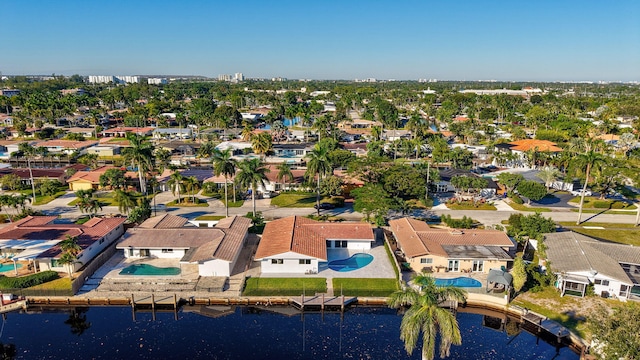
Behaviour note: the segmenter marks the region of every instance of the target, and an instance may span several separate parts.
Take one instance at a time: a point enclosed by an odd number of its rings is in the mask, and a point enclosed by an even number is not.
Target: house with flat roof
[[[251,225],[251,219],[239,216],[233,216],[222,219],[213,227],[196,227],[189,223],[187,219],[169,214],[149,218],[137,227],[129,229],[115,248],[123,250],[125,258],[156,258],[175,259],[181,264],[188,264],[197,265],[199,276],[230,276],[248,236],[248,230]]]
[[[516,247],[515,243],[503,231],[480,229],[452,229],[432,228],[425,222],[406,217],[389,221],[390,228],[397,242],[398,246],[410,267],[417,272],[425,271],[430,272],[462,272],[469,273],[473,272],[488,273],[490,269],[508,268],[513,259]]]
[[[69,266],[75,271],[87,264],[97,255],[119,238],[124,232],[124,223],[127,219],[123,217],[103,218],[95,217],[83,224],[56,223],[57,216],[29,216],[0,229],[0,247],[1,257],[10,259],[14,262],[14,266],[23,261],[31,263],[34,272],[50,270],[67,273]],[[61,265],[59,261],[62,251],[57,244],[62,241],[68,236],[76,238],[81,251],[77,256],[77,262],[70,265]]]
[[[544,241],[549,269],[558,276],[557,287],[563,297],[565,294],[584,297],[587,286],[593,285],[595,294],[605,297],[612,297],[625,301],[630,298],[640,300],[640,247],[629,245],[605,242],[571,231],[565,231],[546,234]]]
[[[292,216],[268,222],[266,226],[254,257],[260,264],[262,273],[278,273],[301,274],[318,272],[320,262],[328,262],[327,249],[349,249],[364,252],[370,250],[375,239],[371,225],[364,223],[325,223],[298,216]]]

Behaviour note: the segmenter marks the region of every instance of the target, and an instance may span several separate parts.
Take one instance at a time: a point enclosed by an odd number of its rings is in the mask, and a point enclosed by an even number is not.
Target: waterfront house
[[[513,259],[516,247],[515,243],[502,231],[479,229],[452,229],[432,228],[425,222],[406,217],[389,221],[389,226],[398,244],[398,248],[402,253],[410,267],[417,272],[423,271],[438,272],[475,272],[488,273],[490,269],[508,268]]]
[[[364,223],[330,223],[320,222],[303,217],[292,216],[268,222],[266,225],[254,258],[260,263],[262,273],[284,273],[295,274],[316,273],[319,268],[319,263],[328,261],[327,249],[345,249],[363,252],[370,250],[372,244],[375,240],[371,225]]]
[[[19,261],[27,261],[31,263],[35,272],[39,271],[52,270],[62,272],[67,272],[69,266],[75,271],[87,264],[97,255],[105,249],[124,233],[124,223],[127,219],[122,217],[106,218],[95,217],[83,224],[56,223],[57,216],[29,216],[6,226],[0,230],[0,249],[2,258],[11,260],[15,263]],[[77,256],[77,262],[70,265],[61,265],[59,261],[62,252],[58,244],[68,236],[76,238],[81,251]]]
[[[104,166],[93,170],[85,171],[79,171],[73,174],[67,181],[70,191],[87,190],[92,189],[96,190],[100,189],[100,176],[106,172],[107,170],[117,168],[113,166]],[[127,179],[127,183],[133,186],[139,185],[138,180],[138,173],[133,171],[125,171],[125,179]]]
[[[189,223],[187,219],[168,214],[150,218],[137,227],[129,229],[118,244],[117,249],[123,250],[125,258],[154,258],[175,259],[176,263],[197,265],[199,276],[230,276],[248,236],[248,230],[251,225],[251,220],[245,217],[233,216],[222,219],[213,227],[196,227]]]
[[[603,242],[581,234],[569,231],[545,234],[546,255],[550,270],[559,277],[556,285],[562,296],[566,294],[583,297],[586,293],[587,286],[592,285],[596,295],[617,298],[624,301],[629,298],[640,299],[640,248],[630,245]]]

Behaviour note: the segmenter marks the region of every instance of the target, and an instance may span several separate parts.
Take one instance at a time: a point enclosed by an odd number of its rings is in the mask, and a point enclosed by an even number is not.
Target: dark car
[[[331,203],[320,203],[319,206],[320,209],[334,209],[335,207],[336,206]],[[315,210],[316,209],[318,209],[318,204],[314,205]]]

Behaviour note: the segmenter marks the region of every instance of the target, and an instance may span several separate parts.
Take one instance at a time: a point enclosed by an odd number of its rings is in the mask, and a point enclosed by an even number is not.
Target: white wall
[[[173,249],[172,248],[173,252],[162,252],[162,249],[149,249],[149,257],[159,258],[176,259],[181,259],[184,255],[187,249]],[[144,249],[137,248],[133,248],[133,255],[130,255],[130,249],[126,247],[123,251],[126,258],[132,258],[141,257],[141,250]]]
[[[365,240],[357,241],[359,240],[348,240],[346,249],[353,250],[369,251],[371,248],[371,241]],[[330,242],[329,246],[326,248],[331,249],[345,249],[342,247],[335,247],[335,240],[333,239],[328,239]],[[338,241],[342,241],[344,240],[339,240],[335,239]]]
[[[291,252],[267,258],[261,260],[261,273],[291,273],[304,274],[309,271],[318,272],[318,259],[300,254]],[[299,263],[301,259],[310,259],[310,264],[301,264]],[[272,259],[282,260],[283,264],[273,264]]]
[[[224,260],[217,259],[211,260],[206,262],[202,264],[198,264],[199,276],[230,276],[232,264]]]

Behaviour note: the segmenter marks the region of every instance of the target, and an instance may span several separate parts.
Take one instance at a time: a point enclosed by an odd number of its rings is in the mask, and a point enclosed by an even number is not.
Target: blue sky
[[[357,78],[400,79],[432,78],[454,80],[596,80],[621,81],[640,80],[640,0],[597,1],[584,0],[514,1],[379,1],[335,0],[316,1],[240,0],[218,1],[73,0],[43,1],[18,0],[0,2],[3,30],[0,34],[0,70],[4,74],[92,74],[101,75],[168,74],[216,76],[222,74],[241,72],[248,77],[275,77],[325,79],[352,79]]]

